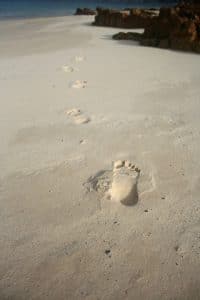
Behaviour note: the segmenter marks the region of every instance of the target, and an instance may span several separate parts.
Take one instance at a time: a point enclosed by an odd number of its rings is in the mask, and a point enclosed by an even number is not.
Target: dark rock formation
[[[191,51],[200,53],[200,6],[189,5],[184,4],[173,8],[161,8],[160,12],[158,17],[152,19],[150,24],[145,28],[144,34],[138,35],[133,34],[129,33],[124,34],[120,33],[112,38],[117,39],[130,39],[139,41],[142,45],[155,47],[177,49],[175,50]]]
[[[170,48],[180,50],[200,52],[200,14],[197,10],[189,9],[189,7],[177,7],[175,8],[161,9],[158,18],[154,19],[149,27],[145,28],[144,36],[144,40],[143,44],[146,45],[154,45],[158,47],[166,48]]]
[[[120,32],[118,33],[114,35],[113,34],[113,39],[118,40],[131,40],[138,41],[140,42],[142,38],[142,35],[140,33],[128,32]]]
[[[88,8],[77,8],[76,13],[75,11],[75,15],[96,15],[96,11]]]
[[[117,27],[122,28],[144,28],[150,24],[153,17],[154,18],[158,13],[159,12],[155,10],[137,9],[130,9],[121,11],[117,10],[105,9],[101,8],[97,8],[97,14],[95,18],[94,25],[101,26]]]

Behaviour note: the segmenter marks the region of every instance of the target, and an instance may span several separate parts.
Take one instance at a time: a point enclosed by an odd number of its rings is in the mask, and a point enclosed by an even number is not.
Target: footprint
[[[71,89],[72,88],[78,89],[85,88],[87,84],[87,81],[79,80],[77,80],[73,82],[70,84]]]
[[[85,124],[90,122],[90,118],[82,115],[79,115],[75,117],[74,120],[76,124]]]
[[[70,66],[65,65],[63,66],[62,67],[63,71],[67,73],[69,73],[74,72],[74,68]]]
[[[113,170],[104,170],[99,172],[95,175],[90,177],[84,185],[87,192],[96,192],[99,194],[100,198],[109,199],[112,201],[120,203],[129,206],[136,204],[138,200],[138,192],[137,187],[140,174],[140,170],[134,166],[131,162],[118,160],[113,164]]]
[[[73,118],[74,123],[79,124],[85,124],[90,122],[92,120],[89,117],[85,116],[81,113],[81,110],[77,108],[72,108],[74,109],[67,110],[66,113],[68,116],[74,117]]]
[[[137,189],[138,181],[140,174],[140,170],[134,166],[131,162],[127,161],[123,161],[119,160],[114,163],[113,170],[113,177],[111,186],[109,192],[112,201],[119,202],[123,204],[128,206],[136,204],[138,200],[138,191]]]
[[[79,142],[79,144],[83,145],[86,144],[86,140],[85,139],[81,139]]]
[[[67,111],[66,112],[67,115],[72,116],[77,116],[81,114],[81,113],[80,109],[74,108],[72,109],[71,109]]]

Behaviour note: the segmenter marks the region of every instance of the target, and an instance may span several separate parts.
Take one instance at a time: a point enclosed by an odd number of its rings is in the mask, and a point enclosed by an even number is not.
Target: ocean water
[[[0,0],[0,19],[15,18],[43,17],[52,16],[61,16],[70,15],[74,13],[77,7],[85,7],[94,8],[98,6],[107,7],[117,8],[134,7],[143,7],[145,8],[150,7],[171,6],[177,2],[173,0],[164,1],[166,0],[103,0]]]

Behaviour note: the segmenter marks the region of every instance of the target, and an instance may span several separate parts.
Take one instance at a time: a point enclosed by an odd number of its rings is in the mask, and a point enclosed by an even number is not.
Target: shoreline
[[[44,15],[38,16],[40,15],[30,16],[22,16],[16,17],[18,16],[14,17],[0,17],[0,22],[3,21],[8,21],[27,20],[44,19],[49,18],[51,19],[52,18],[73,16],[73,14],[68,14],[64,15],[46,15],[42,16]]]
[[[37,14],[35,15],[31,15],[13,16],[15,15],[7,16],[2,16],[0,17],[0,21],[4,21],[5,20],[9,21],[32,19],[50,18],[57,17],[62,17],[73,16],[78,8],[83,9],[83,6],[78,7],[77,5],[77,7],[73,7],[68,13],[66,11],[64,14],[60,13],[55,15],[53,14],[47,14],[41,15]],[[126,5],[118,7],[119,6],[110,6],[104,5],[92,6],[84,7],[87,9],[96,10],[97,7],[101,7],[107,9],[119,10],[123,10],[127,7],[127,9],[139,8],[140,9],[152,9],[152,7],[153,6],[139,5],[139,4],[135,6],[129,6],[131,7],[126,6]],[[162,7],[171,7],[176,4],[176,2],[172,2],[167,4],[167,6],[162,3],[159,4],[161,5],[155,5],[153,8],[154,9],[159,9]]]

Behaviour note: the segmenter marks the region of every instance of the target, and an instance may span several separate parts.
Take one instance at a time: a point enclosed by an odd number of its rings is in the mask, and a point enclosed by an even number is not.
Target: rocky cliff
[[[143,28],[149,25],[154,17],[158,15],[158,11],[151,9],[152,10],[142,9],[129,9],[121,11],[117,10],[105,9],[101,8],[97,8],[97,14],[95,18],[95,20],[93,24],[97,26],[105,26],[123,28]]]
[[[169,48],[178,50],[191,51],[195,52],[200,53],[200,5],[188,4],[183,4],[176,7],[170,8],[161,8],[158,17],[152,18],[150,23],[145,27],[144,34],[138,35],[140,34],[122,33],[117,34],[112,38],[116,39],[131,39],[139,41],[143,45],[147,46],[151,46],[163,48]]]

